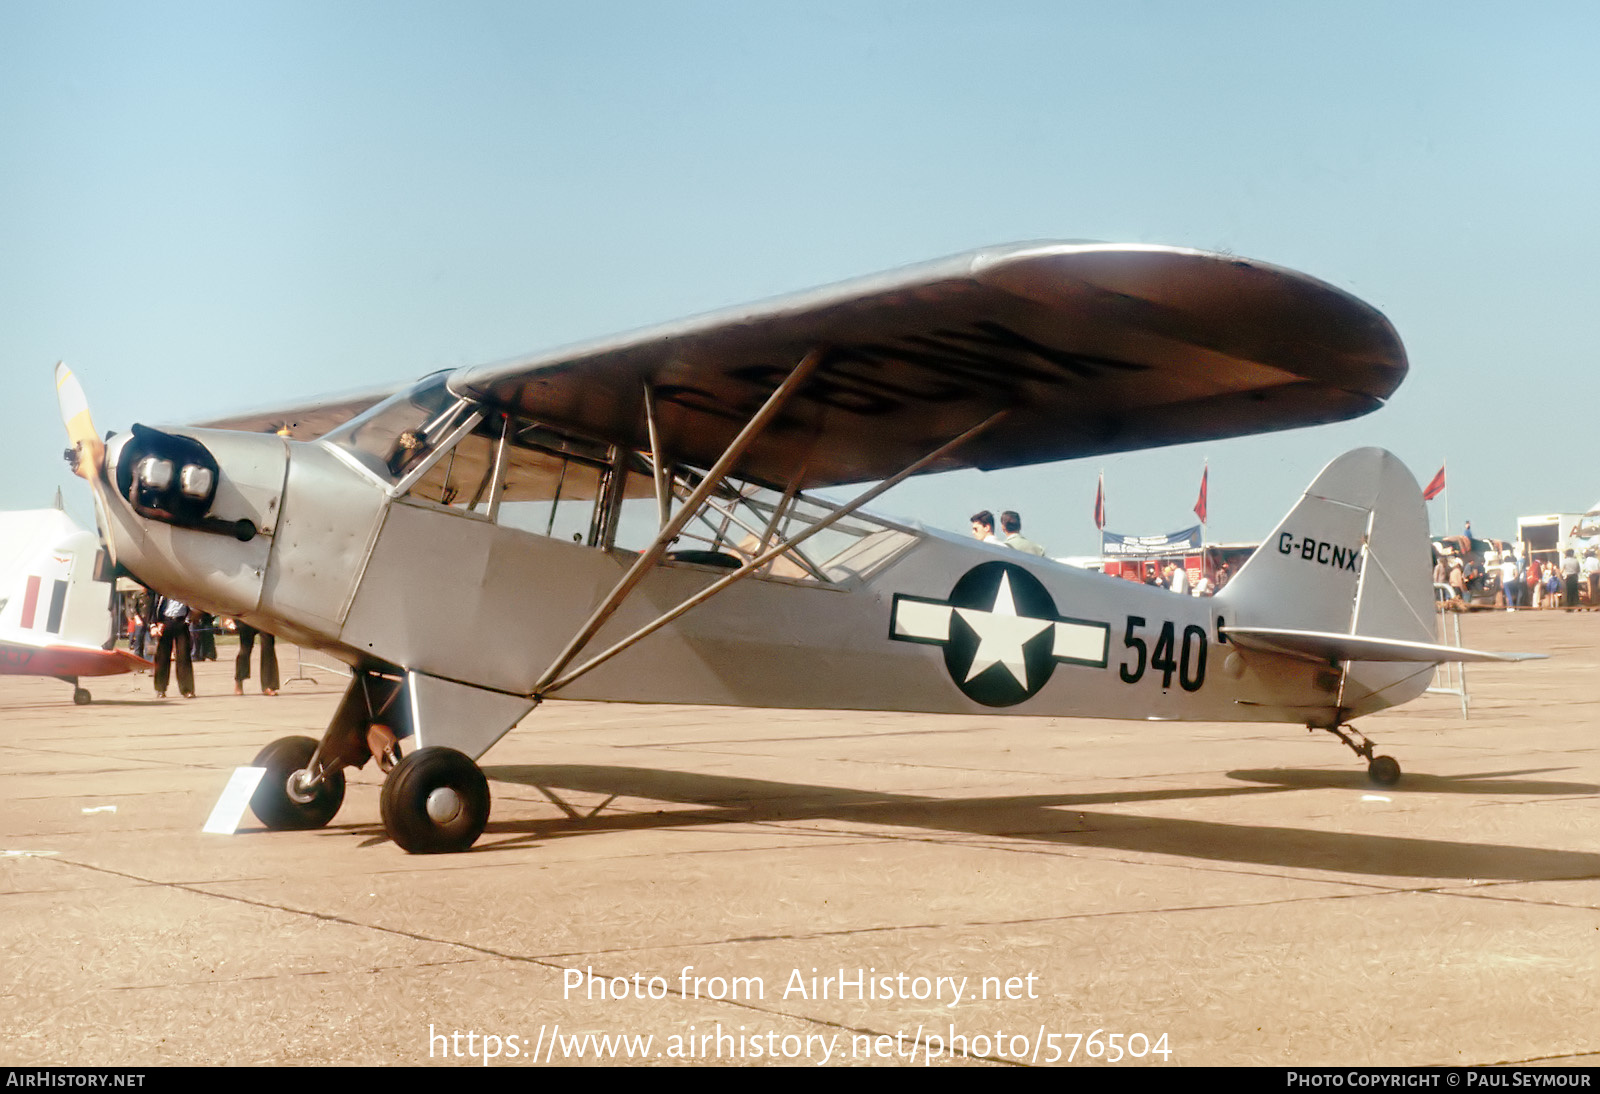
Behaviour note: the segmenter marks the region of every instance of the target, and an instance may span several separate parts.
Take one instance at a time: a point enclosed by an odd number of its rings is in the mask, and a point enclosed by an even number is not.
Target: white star
[[[1023,648],[1025,643],[1053,625],[1053,620],[1017,616],[1008,574],[1002,574],[993,606],[989,611],[957,607],[955,611],[979,636],[980,642],[966,678],[968,682],[995,664],[1003,664],[1025,691],[1029,688]]]

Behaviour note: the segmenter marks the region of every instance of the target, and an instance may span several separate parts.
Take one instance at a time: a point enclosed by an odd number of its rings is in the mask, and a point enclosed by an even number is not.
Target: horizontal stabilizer
[[[1222,633],[1227,641],[1244,649],[1295,656],[1320,662],[1367,661],[1433,663],[1452,662],[1509,662],[1544,658],[1544,654],[1477,651],[1460,647],[1403,640],[1304,630],[1244,627],[1228,627]]]

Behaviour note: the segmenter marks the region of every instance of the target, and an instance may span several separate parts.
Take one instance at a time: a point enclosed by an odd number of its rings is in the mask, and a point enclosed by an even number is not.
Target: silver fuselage
[[[857,572],[830,570],[830,581],[753,574],[548,697],[614,701],[1122,718],[1310,722],[1358,714],[1408,700],[1426,686],[1426,674],[1344,682],[1328,665],[1234,649],[1218,634],[1224,624],[1267,623],[1261,604],[1175,594],[928,529],[884,523],[886,546]],[[479,513],[402,495],[328,441],[296,442],[269,435],[178,429],[216,455],[222,478],[211,512],[221,522],[248,520],[257,532],[249,541],[140,516],[112,489],[105,530],[123,567],[158,590],[333,655],[354,667],[406,673],[514,697],[528,697],[573,634],[638,556],[631,550],[591,546],[498,523]],[[723,575],[709,565],[666,561],[655,567],[593,640],[598,651],[623,638]],[[1307,565],[1302,579],[1315,582],[1328,566]]]

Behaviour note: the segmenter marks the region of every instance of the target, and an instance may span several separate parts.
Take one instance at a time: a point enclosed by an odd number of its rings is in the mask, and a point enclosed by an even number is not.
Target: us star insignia
[[[893,640],[942,645],[947,669],[955,685],[974,701],[990,706],[1010,706],[1028,699],[1044,687],[1058,662],[1099,667],[1107,665],[1110,635],[1109,624],[1061,617],[1047,590],[1030,572],[1013,564],[997,561],[980,564],[958,580],[946,601],[896,594],[892,607],[890,636]]]

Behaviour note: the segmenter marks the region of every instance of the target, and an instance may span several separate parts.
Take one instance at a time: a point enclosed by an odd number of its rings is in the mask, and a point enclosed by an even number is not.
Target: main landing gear
[[[395,702],[403,687],[397,679],[368,674],[357,675],[320,743],[308,737],[285,737],[267,746],[256,758],[255,766],[267,768],[251,800],[251,809],[264,826],[277,830],[318,829],[331,821],[344,800],[346,767],[361,768],[372,758],[387,775],[380,796],[380,812],[387,835],[406,852],[421,854],[467,851],[486,828],[491,802],[487,780],[475,761],[456,749],[426,746],[401,759],[398,736],[387,720],[403,718],[404,705]]]
[[[1402,772],[1399,763],[1388,755],[1375,755],[1375,744],[1352,725],[1316,727],[1308,725],[1308,729],[1323,728],[1337,737],[1357,754],[1368,761],[1368,777],[1374,784],[1384,787],[1394,786],[1399,782]]]
[[[433,853],[463,851],[470,847],[486,826],[490,808],[490,795],[486,777],[471,759],[456,750],[442,747],[425,747],[408,756],[387,776],[380,798],[380,811],[386,831],[395,843],[410,853]]]
[[[267,769],[251,799],[251,809],[267,828],[282,830],[305,830],[323,827],[332,819],[342,804],[345,792],[345,780],[342,768],[326,769],[313,763],[318,747],[317,742],[309,737],[291,736],[272,742],[256,755],[253,765]]]

